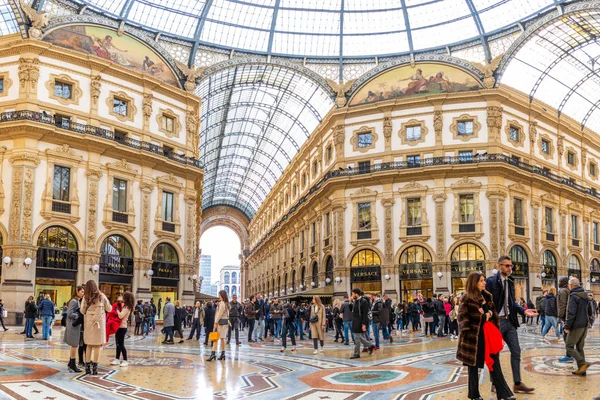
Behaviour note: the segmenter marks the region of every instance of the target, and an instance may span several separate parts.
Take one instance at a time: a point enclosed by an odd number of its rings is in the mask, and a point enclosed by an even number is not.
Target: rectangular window
[[[72,85],[70,84],[65,83],[57,81],[56,81],[54,85],[54,96],[63,98],[68,99],[70,99],[72,94]]]
[[[161,120],[161,128],[164,130],[168,132],[173,132],[174,130],[174,118],[168,116],[164,114]]]
[[[465,120],[463,121],[458,121],[457,126],[458,135],[473,135],[473,121],[471,120]]]
[[[590,176],[596,176],[596,164],[592,163],[590,163],[589,166],[589,172]]]
[[[357,134],[358,143],[358,147],[362,148],[364,147],[368,147],[372,145],[372,136],[371,132],[367,132],[365,133],[361,133]]]
[[[325,216],[325,236],[328,237],[330,236],[330,213],[326,213]]]
[[[162,196],[163,215],[162,216],[163,220],[167,222],[173,222],[173,208],[174,194],[169,192],[163,191]]]
[[[524,226],[523,207],[523,200],[518,198],[514,198],[513,201],[514,212],[514,216],[513,221],[514,225],[519,226],[519,227]]]
[[[574,166],[575,164],[575,153],[569,151],[567,154],[567,160],[568,164]]]
[[[300,234],[300,241],[301,251],[304,251],[305,247],[305,234],[303,230]]]
[[[546,232],[550,233],[554,233],[553,214],[553,209],[549,207],[545,207],[545,217],[544,215],[545,221],[545,228]]]
[[[302,186],[305,187],[307,183],[307,176],[305,172],[302,176]]]
[[[464,195],[459,195],[460,219],[460,223],[475,223],[474,206],[474,195],[470,194],[466,194]]]
[[[408,156],[407,157],[407,166],[410,167],[419,166],[420,164],[420,155],[410,155]]]
[[[411,198],[407,200],[407,226],[411,227],[414,226],[420,226],[422,221],[421,214],[421,198]]]
[[[367,203],[358,203],[358,230],[371,230],[371,202]]]
[[[316,244],[316,235],[317,237],[316,230],[316,222],[313,222],[312,225],[312,240],[311,244],[314,245]]]
[[[330,144],[326,149],[326,158],[327,162],[330,162],[332,158],[332,147]]]
[[[113,210],[122,213],[127,213],[127,181],[118,178],[114,178],[113,183]]]
[[[550,143],[548,140],[542,139],[541,144],[541,151],[546,154],[550,154]]]
[[[53,200],[65,201],[65,202],[70,200],[69,196],[70,188],[70,168],[58,166],[54,166],[53,185]]]
[[[313,163],[313,177],[317,175],[318,171],[318,161],[315,160]]]
[[[571,215],[571,234],[572,238],[578,238],[578,216],[574,215]]]
[[[113,112],[117,114],[119,114],[125,116],[127,115],[128,107],[128,102],[124,100],[118,98],[114,98],[113,101]]]
[[[362,161],[364,162],[359,162],[358,165],[359,172],[364,173],[369,172],[370,170],[370,161]]]
[[[4,78],[0,78],[0,93],[3,93],[4,91]]]
[[[512,141],[519,142],[519,138],[520,134],[519,128],[512,126],[510,126],[510,130],[509,134],[511,142]]]
[[[472,151],[459,151],[458,155],[460,163],[461,162],[472,162],[473,160],[473,155]]]
[[[599,234],[600,236],[599,227],[599,223],[597,222],[593,222],[592,227],[592,239],[594,244],[600,244],[600,239]]]
[[[422,126],[419,125],[415,126],[410,126],[406,128],[406,140],[409,141],[420,140],[421,138],[421,127]]]

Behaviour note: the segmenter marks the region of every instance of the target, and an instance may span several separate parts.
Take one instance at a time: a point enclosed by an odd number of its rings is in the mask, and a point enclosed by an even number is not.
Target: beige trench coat
[[[85,297],[82,301],[80,309],[84,316],[84,342],[86,345],[97,346],[106,344],[106,316],[105,312],[110,312],[112,308],[111,304],[104,294],[101,293],[99,301],[91,305],[86,304]]]
[[[318,323],[310,323],[311,338],[315,339],[324,340],[325,332],[325,326],[327,322],[325,318],[325,308],[323,305],[319,306],[315,306],[314,304],[310,304],[310,317],[312,318],[313,314],[318,316]],[[318,307],[317,311],[315,313],[315,307]]]
[[[229,311],[227,307],[223,301],[221,301],[218,306],[216,310],[215,316],[214,323],[217,327],[216,331],[219,332],[219,339],[226,339],[227,337],[228,329],[229,325],[219,325],[219,319],[225,319],[229,320]],[[214,332],[214,326],[210,327]]]

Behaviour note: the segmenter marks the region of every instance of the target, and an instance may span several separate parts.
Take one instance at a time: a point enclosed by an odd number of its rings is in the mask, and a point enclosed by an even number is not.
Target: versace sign
[[[483,271],[484,267],[484,261],[460,261],[456,262],[451,262],[451,277],[468,277],[469,274],[474,271]]]
[[[378,266],[371,267],[357,267],[351,268],[351,276],[352,282],[364,282],[377,281],[381,281],[381,268]]]
[[[416,263],[414,264],[401,264],[399,267],[399,272],[400,280],[409,280],[432,279],[432,272],[431,263]]]

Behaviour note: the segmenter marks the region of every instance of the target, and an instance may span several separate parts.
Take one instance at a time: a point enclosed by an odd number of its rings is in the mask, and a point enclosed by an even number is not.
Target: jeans
[[[188,339],[192,339],[194,335],[195,332],[196,334],[196,340],[199,340],[201,333],[201,326],[198,318],[194,318],[192,323],[191,325],[191,329]]]
[[[444,335],[445,317],[446,316],[439,316],[439,325],[437,333],[438,336],[442,336]]]
[[[388,340],[389,338],[388,328],[388,324],[381,324],[380,327],[381,327],[382,335],[384,340]]]
[[[521,362],[521,351],[518,338],[517,329],[510,320],[504,319],[500,319],[500,330],[503,338],[505,342],[509,348],[511,355],[511,367],[513,375],[513,379],[515,384],[521,383],[520,360]]]
[[[352,339],[354,342],[355,340],[355,335],[353,331],[352,333],[352,321],[344,321],[343,324],[344,333],[345,343],[348,344],[349,344],[349,332],[351,333]]]
[[[255,321],[254,319],[249,319],[248,322],[249,326],[248,335],[248,341],[250,342],[253,338],[253,333],[254,329]]]
[[[545,324],[546,317],[545,315],[541,315],[541,322],[542,328]]]
[[[282,347],[286,349],[286,338],[289,334],[289,336],[292,342],[292,346],[296,347],[296,341],[295,334],[296,328],[294,324],[294,322],[286,322],[283,326],[282,333],[281,331],[282,343]]]
[[[360,357],[360,350],[361,344],[368,348],[372,348],[373,344],[368,340],[366,332],[363,332],[359,334],[357,332],[356,336],[356,340],[354,342],[354,356],[356,357]]]
[[[42,335],[44,340],[48,338],[50,334],[52,318],[52,316],[48,316],[44,315],[43,317],[42,315],[42,325],[43,323],[42,330]]]
[[[264,333],[265,327],[265,320],[261,318],[261,319],[258,320],[257,325],[258,325],[255,333],[254,334],[254,340],[257,341],[258,339],[263,337],[265,332]]]
[[[558,324],[557,317],[551,316],[545,316],[545,323],[543,326],[541,335],[544,336],[549,332],[551,326],[552,327],[554,328],[555,334],[559,339],[560,335],[560,331],[558,328]]]
[[[32,337],[32,332],[34,324],[34,318],[26,318],[26,320],[25,333],[26,337]]]
[[[165,341],[174,341],[174,327],[172,326],[170,327],[164,327],[165,331]]]
[[[152,329],[155,330],[156,330],[156,327],[155,316],[151,316],[153,317],[150,317],[150,324],[152,325]]]
[[[401,327],[403,327],[403,320],[401,318],[397,318],[396,323],[396,330],[400,330]]]
[[[280,318],[276,319],[274,319],[274,323],[275,327],[274,337],[277,338],[281,335],[282,319]]]
[[[380,343],[379,334],[379,323],[372,323],[373,333],[373,334],[375,338],[375,346],[378,347],[379,347]]]
[[[300,337],[300,340],[304,340],[304,333],[303,324],[301,319],[297,319],[296,322],[297,331]]]

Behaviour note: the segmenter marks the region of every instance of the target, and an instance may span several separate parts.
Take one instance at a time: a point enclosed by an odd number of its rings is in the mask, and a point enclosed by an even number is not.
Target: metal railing
[[[198,159],[175,153],[165,153],[162,146],[127,137],[115,137],[114,132],[106,129],[85,124],[73,122],[60,116],[56,118],[46,113],[25,110],[0,113],[0,123],[20,121],[32,121],[49,125],[53,125],[58,128],[82,134],[90,135],[116,142],[123,145],[137,150],[141,150],[166,157],[171,160],[184,165],[187,165],[202,169],[204,164]]]

